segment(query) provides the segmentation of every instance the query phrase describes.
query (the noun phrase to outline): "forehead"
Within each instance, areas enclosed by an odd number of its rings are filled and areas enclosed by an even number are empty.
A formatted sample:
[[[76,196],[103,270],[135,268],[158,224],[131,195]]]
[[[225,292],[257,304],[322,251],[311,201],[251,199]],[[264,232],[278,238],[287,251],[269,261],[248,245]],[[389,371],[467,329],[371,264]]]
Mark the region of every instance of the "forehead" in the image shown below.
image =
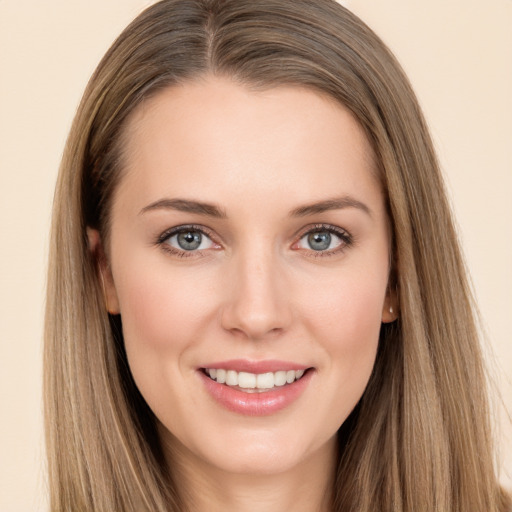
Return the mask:
[[[172,86],[139,105],[130,118],[123,137],[123,169],[119,192],[129,186],[136,189],[142,202],[167,194],[195,193],[198,188],[211,199],[220,195],[227,189],[230,195],[260,195],[265,198],[271,189],[279,191],[282,197],[304,202],[317,200],[317,195],[328,194],[333,186],[354,192],[369,185],[378,188],[373,151],[363,130],[350,112],[335,100],[311,89],[283,86],[261,90],[250,89],[229,79],[211,77],[176,86]]]

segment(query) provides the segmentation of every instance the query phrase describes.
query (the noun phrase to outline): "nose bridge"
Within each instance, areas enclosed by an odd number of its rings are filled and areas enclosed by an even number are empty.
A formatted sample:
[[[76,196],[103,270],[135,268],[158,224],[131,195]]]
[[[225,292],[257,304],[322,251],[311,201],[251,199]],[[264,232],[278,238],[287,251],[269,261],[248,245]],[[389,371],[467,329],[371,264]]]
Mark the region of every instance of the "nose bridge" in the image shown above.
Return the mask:
[[[289,305],[284,284],[284,275],[281,261],[271,242],[260,239],[244,245],[233,256],[229,276],[230,281],[223,313],[223,324],[226,329],[238,332],[243,332],[249,339],[260,339],[271,333],[282,330],[287,327],[290,318]]]

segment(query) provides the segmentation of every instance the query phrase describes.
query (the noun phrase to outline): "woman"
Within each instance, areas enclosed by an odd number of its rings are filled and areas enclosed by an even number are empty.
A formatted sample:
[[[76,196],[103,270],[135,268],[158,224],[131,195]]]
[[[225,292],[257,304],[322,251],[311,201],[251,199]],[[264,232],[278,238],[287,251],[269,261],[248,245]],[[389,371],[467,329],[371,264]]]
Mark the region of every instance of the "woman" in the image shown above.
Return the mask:
[[[52,510],[174,510],[501,511],[508,505],[495,477],[483,368],[464,268],[432,145],[419,108],[405,76],[382,42],[359,20],[334,2],[164,0],[146,10],[124,31],[101,62],[84,95],[67,144],[56,191],[47,308],[45,360],[46,423]]]

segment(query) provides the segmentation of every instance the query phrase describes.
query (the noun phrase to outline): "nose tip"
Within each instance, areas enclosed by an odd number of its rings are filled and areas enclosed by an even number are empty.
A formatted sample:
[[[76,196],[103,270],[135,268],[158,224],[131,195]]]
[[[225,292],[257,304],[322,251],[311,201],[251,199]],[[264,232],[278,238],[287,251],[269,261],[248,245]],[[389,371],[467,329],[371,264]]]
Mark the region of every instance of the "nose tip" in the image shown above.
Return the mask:
[[[238,333],[251,340],[260,340],[276,334],[283,329],[267,315],[260,312],[255,313],[254,310],[245,313],[241,310],[235,311],[231,309],[229,314],[225,314],[223,321],[225,329],[234,333]]]
[[[256,267],[250,268],[244,267],[226,288],[226,298],[222,313],[222,325],[224,329],[251,340],[260,340],[274,336],[287,329],[291,316],[288,300],[286,296],[285,288],[278,277],[275,266],[269,265],[264,268],[261,263]]]

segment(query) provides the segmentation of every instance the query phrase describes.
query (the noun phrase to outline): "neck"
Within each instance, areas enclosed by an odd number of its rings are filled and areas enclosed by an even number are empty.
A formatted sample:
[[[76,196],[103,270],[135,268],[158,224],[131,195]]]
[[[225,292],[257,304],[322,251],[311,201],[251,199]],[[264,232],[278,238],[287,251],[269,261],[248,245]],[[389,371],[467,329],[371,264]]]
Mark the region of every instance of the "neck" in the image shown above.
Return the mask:
[[[166,450],[173,469],[173,479],[183,502],[184,510],[198,512],[281,512],[286,509],[296,512],[332,512],[332,492],[337,461],[337,446],[336,439],[332,439],[309,457],[288,470],[281,473],[254,474],[249,472],[233,473],[214,466],[195,456],[185,447],[177,442],[166,442]]]

